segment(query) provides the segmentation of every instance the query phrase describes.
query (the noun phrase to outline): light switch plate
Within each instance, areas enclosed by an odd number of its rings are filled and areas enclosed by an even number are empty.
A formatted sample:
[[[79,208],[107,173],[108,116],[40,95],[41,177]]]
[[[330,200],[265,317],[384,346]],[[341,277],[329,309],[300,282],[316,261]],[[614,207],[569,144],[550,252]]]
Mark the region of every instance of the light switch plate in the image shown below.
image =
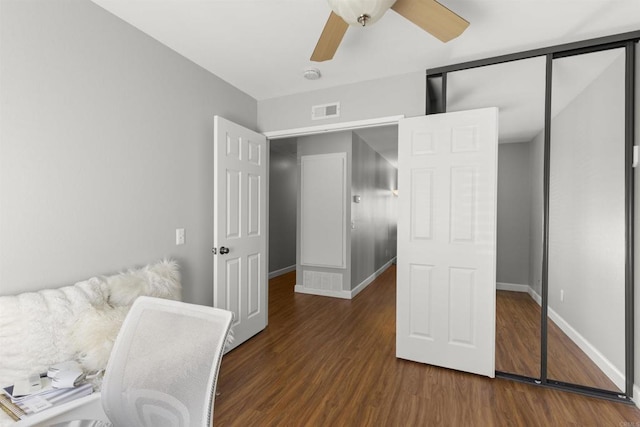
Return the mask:
[[[183,228],[179,228],[177,229],[176,230],[176,245],[181,245],[185,244],[185,229]]]

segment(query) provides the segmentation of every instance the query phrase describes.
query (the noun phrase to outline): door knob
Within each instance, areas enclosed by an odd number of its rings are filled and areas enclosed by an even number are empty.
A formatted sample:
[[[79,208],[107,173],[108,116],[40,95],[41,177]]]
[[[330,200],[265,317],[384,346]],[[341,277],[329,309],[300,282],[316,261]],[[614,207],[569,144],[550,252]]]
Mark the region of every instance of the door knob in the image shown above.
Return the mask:
[[[221,255],[228,254],[229,252],[229,248],[223,246],[221,247],[220,248],[220,253]]]

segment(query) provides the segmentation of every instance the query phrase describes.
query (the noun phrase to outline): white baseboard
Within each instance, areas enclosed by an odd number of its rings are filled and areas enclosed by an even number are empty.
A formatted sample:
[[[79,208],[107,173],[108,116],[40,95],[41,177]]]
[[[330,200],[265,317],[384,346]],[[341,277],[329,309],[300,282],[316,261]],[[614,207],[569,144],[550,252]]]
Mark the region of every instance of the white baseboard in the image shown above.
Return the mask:
[[[516,284],[500,282],[496,282],[496,289],[499,290],[509,291],[520,292],[528,292],[529,288],[529,286],[525,284]]]
[[[296,284],[294,288],[295,292],[307,294],[323,296],[334,297],[345,299],[351,299],[351,292],[342,290],[342,291],[331,290],[311,288],[305,287],[301,285]]]
[[[353,289],[352,289],[350,293],[352,298],[354,297],[367,287],[371,283],[387,269],[396,261],[396,256],[386,263],[375,272]]]
[[[363,290],[395,262],[396,258],[394,257],[385,264],[356,287],[350,291],[340,290],[341,291],[335,290],[311,288],[296,284],[294,288],[295,292],[314,295],[334,297],[345,299],[352,299]]]
[[[583,336],[577,331],[556,312],[552,308],[548,307],[548,317],[581,349],[620,390],[625,390],[625,375],[619,370]],[[529,288],[529,293],[536,302],[541,306],[541,296],[536,293],[532,288]]]
[[[528,292],[528,293],[533,300],[540,306],[542,305],[541,297],[533,288],[529,287]]]
[[[271,272],[269,272],[268,277],[270,279],[287,273],[295,270],[296,268],[296,264]]]
[[[639,386],[634,384],[633,389],[633,394],[632,399],[637,407],[640,408],[640,388]]]

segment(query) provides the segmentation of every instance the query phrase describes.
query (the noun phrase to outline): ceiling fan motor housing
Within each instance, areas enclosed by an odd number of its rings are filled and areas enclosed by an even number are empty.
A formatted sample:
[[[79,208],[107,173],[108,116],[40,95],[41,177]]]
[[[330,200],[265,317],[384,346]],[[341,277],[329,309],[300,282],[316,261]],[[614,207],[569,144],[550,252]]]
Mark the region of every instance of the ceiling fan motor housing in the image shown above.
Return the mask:
[[[469,26],[469,22],[446,7],[434,0],[327,0],[332,10],[312,55],[311,60],[315,62],[320,62],[332,59],[349,26],[366,25],[375,23],[390,7],[398,14],[443,42],[447,42],[459,36]]]
[[[340,16],[347,24],[359,26],[371,25],[381,18],[384,14],[395,2],[395,0],[328,0],[329,5],[333,12]]]

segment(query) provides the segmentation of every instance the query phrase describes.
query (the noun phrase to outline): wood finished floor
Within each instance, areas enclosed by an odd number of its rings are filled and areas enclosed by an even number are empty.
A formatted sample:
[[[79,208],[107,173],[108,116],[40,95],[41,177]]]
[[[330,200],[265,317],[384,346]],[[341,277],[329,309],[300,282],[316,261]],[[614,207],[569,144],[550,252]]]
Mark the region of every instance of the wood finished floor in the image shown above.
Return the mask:
[[[526,293],[502,291],[498,291],[496,306],[496,370],[538,378],[540,377],[540,332],[541,328],[540,319],[541,314],[540,306]],[[619,388],[600,370],[558,326],[549,319],[548,324],[548,378],[564,382],[619,392]]]
[[[640,411],[635,407],[500,379],[491,379],[402,360],[395,358],[395,267],[391,267],[352,301],[294,293],[294,272],[270,280],[269,305],[269,326],[262,332],[224,357],[220,371],[214,418],[216,426],[555,426],[640,426]]]

